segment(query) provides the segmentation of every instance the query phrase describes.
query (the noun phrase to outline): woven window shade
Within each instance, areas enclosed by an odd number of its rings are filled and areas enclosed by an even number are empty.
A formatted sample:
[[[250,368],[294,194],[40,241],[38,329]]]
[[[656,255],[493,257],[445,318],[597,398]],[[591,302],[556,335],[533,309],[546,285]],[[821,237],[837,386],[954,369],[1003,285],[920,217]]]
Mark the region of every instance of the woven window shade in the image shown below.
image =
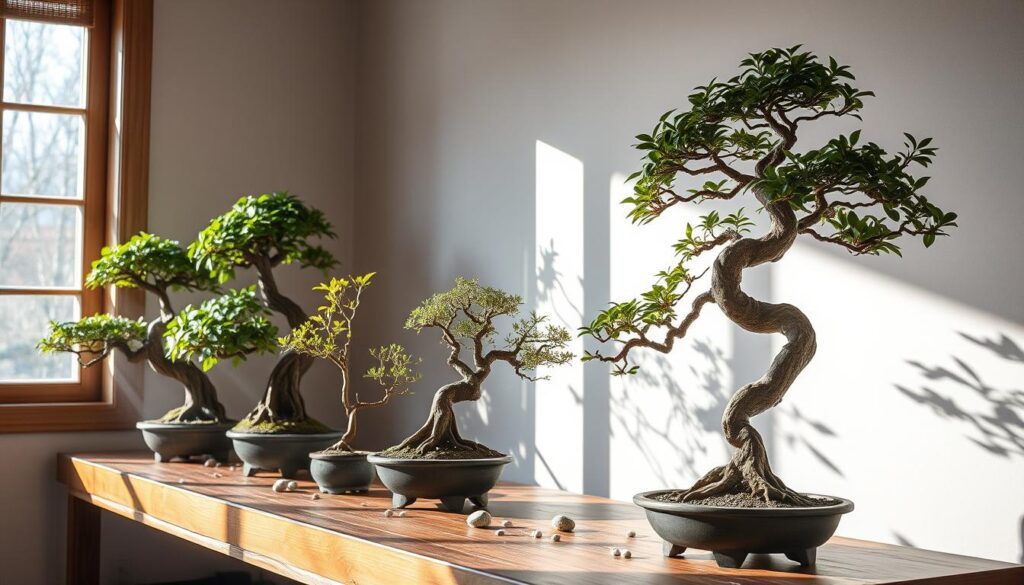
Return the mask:
[[[61,24],[84,26],[90,27],[94,25],[94,6],[95,0],[0,0],[0,17],[7,17]]]

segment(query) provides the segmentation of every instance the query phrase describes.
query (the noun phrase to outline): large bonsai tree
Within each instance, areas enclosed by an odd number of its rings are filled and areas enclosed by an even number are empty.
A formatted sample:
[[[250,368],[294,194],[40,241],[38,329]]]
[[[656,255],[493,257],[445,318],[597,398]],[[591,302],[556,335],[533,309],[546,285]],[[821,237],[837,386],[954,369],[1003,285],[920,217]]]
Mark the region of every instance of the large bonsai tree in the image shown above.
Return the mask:
[[[210,272],[217,281],[224,282],[234,277],[237,269],[254,268],[257,274],[260,292],[267,307],[285,317],[290,329],[298,328],[307,318],[305,311],[295,302],[280,292],[274,273],[276,267],[283,264],[296,264],[326,271],[337,263],[327,250],[310,242],[315,238],[334,237],[330,224],[319,210],[307,207],[297,198],[287,193],[276,192],[255,197],[247,196],[240,198],[228,212],[212,220],[189,248],[189,255],[199,268]],[[240,431],[267,432],[318,432],[328,430],[323,425],[308,417],[300,391],[301,379],[313,363],[313,357],[287,349],[281,356],[271,374],[261,401],[235,428]]]
[[[170,294],[172,290],[209,290],[215,288],[215,282],[209,272],[196,268],[178,242],[142,232],[119,246],[104,249],[86,279],[86,285],[91,288],[110,286],[125,288],[141,288],[158,299],[159,315],[147,325],[141,321],[103,314],[86,317],[76,322],[52,323],[50,334],[38,344],[43,352],[70,352],[78,355],[81,364],[90,366],[106,358],[115,350],[122,352],[130,361],[146,360],[154,371],[177,381],[185,388],[185,401],[183,405],[168,412],[158,421],[172,423],[211,423],[225,421],[224,407],[218,401],[215,388],[204,372],[193,363],[176,355],[168,356],[164,344],[164,336],[175,315]],[[249,330],[270,326],[259,312],[263,309],[254,299],[251,290],[248,298],[232,290],[227,298],[238,298],[244,322],[240,322],[241,328],[232,323],[209,327],[209,333],[239,346],[241,353],[258,349],[259,340],[267,338]]]
[[[802,127],[827,118],[858,117],[865,97],[874,95],[851,86],[854,76],[832,58],[827,64],[797,47],[753,54],[741,62],[742,73],[726,81],[713,80],[689,96],[690,110],[663,114],[651,133],[639,135],[636,147],[645,153],[643,168],[629,179],[636,179],[633,195],[623,201],[630,206],[629,217],[636,223],[648,223],[677,204],[753,196],[768,219],[768,230],[759,237],[743,237],[751,223],[741,212],[723,218],[712,212],[697,226],[686,225],[684,237],[674,245],[679,258],[640,299],[611,305],[582,330],[600,341],[617,343],[613,352],[590,351],[583,357],[612,363],[617,374],[635,373],[629,355],[642,347],[668,354],[708,303],[715,303],[728,318],[751,333],[782,333],[788,340],[763,377],[742,387],[731,397],[723,417],[724,436],[735,450],[731,462],[710,471],[687,490],[671,493],[669,499],[690,501],[731,494],[748,494],[767,501],[810,506],[814,501],[788,488],[771,470],[762,439],[749,420],[779,403],[816,351],[815,333],[807,317],[794,305],[769,303],[749,297],[740,287],[744,269],[781,259],[799,235],[842,247],[854,254],[900,253],[899,238],[919,235],[927,247],[955,224],[956,214],[944,212],[919,193],[929,179],[911,174],[913,165],[928,166],[935,151],[930,139],[917,140],[907,133],[905,150],[891,155],[874,142],[861,142],[859,130],[830,140],[822,146],[795,151]],[[691,260],[712,250],[720,250],[711,267],[711,282],[682,309],[684,298],[703,274],[691,271]],[[708,177],[698,186],[677,185],[677,177]]]
[[[436,391],[428,418],[422,427],[400,444],[383,452],[388,456],[457,458],[502,456],[501,454],[475,442],[462,438],[458,432],[453,407],[456,403],[480,399],[483,384],[495,363],[503,362],[512,367],[517,375],[525,379],[536,380],[528,373],[540,366],[564,364],[574,357],[564,349],[571,337],[566,328],[545,324],[546,318],[535,313],[514,322],[503,343],[495,344],[497,332],[494,322],[499,317],[517,315],[523,302],[521,297],[493,288],[480,286],[477,281],[459,277],[452,289],[433,295],[412,311],[404,326],[418,332],[425,328],[437,328],[449,352],[447,362],[461,378],[443,386]]]
[[[393,344],[368,350],[377,363],[369,368],[363,377],[374,381],[381,389],[377,398],[365,401],[354,391],[350,371],[350,348],[353,335],[353,325],[364,289],[369,286],[375,273],[365,275],[334,278],[313,288],[324,293],[326,303],[312,316],[280,341],[282,348],[329,361],[341,372],[341,403],[348,420],[346,430],[340,440],[324,451],[340,453],[354,453],[353,445],[357,434],[357,415],[361,411],[385,406],[395,397],[409,394],[408,387],[421,376],[413,371],[414,362],[401,345]]]

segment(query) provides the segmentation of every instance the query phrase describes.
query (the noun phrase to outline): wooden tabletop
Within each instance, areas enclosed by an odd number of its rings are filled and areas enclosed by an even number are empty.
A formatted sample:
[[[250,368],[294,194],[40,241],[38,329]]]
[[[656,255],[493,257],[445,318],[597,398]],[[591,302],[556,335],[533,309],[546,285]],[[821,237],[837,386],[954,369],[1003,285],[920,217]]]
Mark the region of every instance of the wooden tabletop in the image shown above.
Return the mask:
[[[720,569],[707,551],[688,551],[684,559],[663,558],[660,541],[647,524],[642,510],[630,503],[517,484],[502,483],[491,492],[489,509],[497,523],[508,518],[514,523],[505,536],[496,536],[496,528],[476,529],[466,526],[464,515],[441,512],[429,501],[416,502],[403,517],[385,517],[384,512],[390,505],[390,493],[378,486],[367,495],[324,496],[314,501],[315,483],[299,480],[299,492],[276,493],[269,489],[275,478],[268,474],[245,479],[238,468],[209,468],[197,463],[154,463],[150,454],[135,453],[60,455],[57,474],[72,496],[154,528],[305,583],[406,584],[542,584],[546,585],[651,584],[794,584],[952,583],[969,585],[1024,584],[1024,566],[838,537],[819,549],[817,566],[806,570],[778,555],[752,555],[740,570]],[[552,516],[564,513],[576,519],[577,531],[550,542]],[[610,556],[611,547],[629,548],[631,560]],[[534,528],[544,532],[540,540],[529,535]]]

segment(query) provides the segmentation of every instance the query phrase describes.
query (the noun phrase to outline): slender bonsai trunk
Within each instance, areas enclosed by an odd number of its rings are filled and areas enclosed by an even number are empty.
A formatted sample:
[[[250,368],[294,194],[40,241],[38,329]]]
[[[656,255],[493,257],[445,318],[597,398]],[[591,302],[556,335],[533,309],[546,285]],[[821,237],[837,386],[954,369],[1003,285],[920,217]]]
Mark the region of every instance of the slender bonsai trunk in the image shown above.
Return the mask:
[[[268,381],[263,398],[244,419],[252,423],[279,423],[287,421],[300,422],[308,420],[304,402],[300,392],[302,378],[314,363],[314,358],[291,351],[285,351],[275,366]],[[259,275],[259,288],[268,307],[274,311],[284,315],[291,329],[295,329],[307,319],[306,313],[292,300],[279,292],[270,261],[264,257],[258,257],[252,261]]]
[[[458,432],[453,408],[455,403],[480,399],[483,379],[486,375],[475,374],[456,382],[441,387],[434,395],[429,416],[423,426],[394,449],[399,450],[410,449],[421,455],[440,447],[456,450],[472,450],[480,447],[478,443],[462,439]]]
[[[185,389],[185,401],[182,406],[170,411],[159,420],[160,422],[175,423],[224,422],[226,418],[224,407],[219,403],[214,385],[202,370],[189,361],[173,361],[167,358],[164,352],[163,337],[167,322],[163,319],[156,319],[150,325],[145,346],[135,359],[144,357],[155,372],[178,381]]]
[[[769,303],[750,298],[741,288],[742,273],[746,268],[779,260],[791,246],[797,234],[797,224],[794,212],[786,202],[765,204],[771,219],[771,228],[765,236],[757,239],[743,238],[733,243],[723,250],[714,262],[711,293],[716,303],[727,317],[746,330],[757,333],[782,333],[788,341],[760,379],[741,388],[731,397],[723,417],[723,429],[726,439],[736,449],[730,463],[712,470],[681,495],[685,501],[732,493],[750,493],[764,499],[799,505],[811,505],[812,501],[788,488],[771,470],[763,440],[750,423],[751,418],[778,404],[799,374],[812,358],[816,349],[815,333],[807,317],[794,305]]]

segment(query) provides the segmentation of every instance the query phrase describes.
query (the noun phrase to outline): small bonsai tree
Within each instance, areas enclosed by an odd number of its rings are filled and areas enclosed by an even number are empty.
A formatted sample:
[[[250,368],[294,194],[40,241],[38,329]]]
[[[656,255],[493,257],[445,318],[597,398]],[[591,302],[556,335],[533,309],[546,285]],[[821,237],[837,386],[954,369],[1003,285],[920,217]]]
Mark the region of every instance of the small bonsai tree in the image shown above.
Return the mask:
[[[822,146],[796,153],[797,135],[805,125],[830,117],[859,117],[863,98],[874,94],[853,87],[850,69],[830,59],[827,65],[798,47],[754,53],[741,62],[742,73],[726,81],[712,81],[689,96],[690,110],[663,115],[650,134],[639,134],[637,148],[645,153],[643,168],[629,178],[636,181],[633,195],[623,201],[630,206],[629,216],[635,223],[648,223],[676,204],[753,196],[769,220],[768,231],[759,237],[744,237],[752,223],[740,212],[724,218],[712,212],[698,226],[686,226],[685,237],[674,245],[679,258],[640,299],[612,305],[581,330],[600,341],[618,344],[613,352],[590,351],[583,357],[612,363],[618,375],[637,372],[628,357],[640,347],[668,354],[707,304],[714,302],[733,323],[755,333],[782,333],[788,340],[763,377],[739,389],[728,403],[723,418],[724,437],[735,450],[731,462],[710,471],[687,490],[670,493],[666,500],[689,501],[734,494],[794,505],[815,505],[813,500],[790,489],[771,470],[762,439],[749,419],[777,405],[816,351],[815,333],[807,317],[796,306],[753,299],[740,288],[744,269],[780,260],[800,235],[843,247],[854,254],[901,253],[897,241],[905,236],[920,236],[927,247],[955,223],[956,215],[940,209],[919,193],[929,178],[911,175],[913,165],[928,166],[936,150],[929,139],[918,140],[907,133],[906,150],[890,155],[876,143],[860,141],[860,131],[832,139]],[[685,296],[703,274],[690,271],[693,258],[720,249],[711,267],[711,286],[693,297],[688,310],[680,311]],[[678,176],[711,178],[701,185],[684,191],[674,182]]]
[[[209,290],[215,288],[215,281],[207,271],[197,269],[177,242],[142,232],[119,246],[104,249],[86,279],[86,285],[91,288],[111,285],[121,288],[140,288],[156,297],[159,304],[159,316],[147,325],[141,321],[103,314],[86,317],[76,322],[52,323],[50,334],[38,344],[43,352],[70,352],[79,356],[79,362],[88,367],[106,358],[115,350],[122,352],[130,361],[146,360],[153,370],[182,384],[185,390],[185,404],[164,414],[158,421],[169,423],[213,423],[226,421],[224,409],[217,399],[215,387],[203,371],[189,360],[167,355],[163,338],[175,314],[170,297],[171,290]],[[238,332],[233,324],[210,328],[210,334],[248,346],[245,331]],[[247,328],[270,324],[257,312],[262,308],[252,297],[254,293],[250,291],[250,302],[245,311]]]
[[[497,362],[508,363],[519,377],[530,380],[537,380],[528,373],[540,366],[565,364],[574,356],[564,349],[571,337],[566,328],[545,324],[546,318],[535,313],[514,322],[511,331],[500,345],[494,344],[497,333],[494,322],[499,317],[517,315],[523,302],[521,297],[493,288],[480,286],[477,281],[459,277],[453,289],[433,295],[412,311],[404,326],[418,332],[425,328],[435,328],[440,331],[443,344],[450,350],[447,362],[461,378],[438,389],[433,399],[429,416],[423,426],[400,444],[382,453],[394,457],[424,457],[457,458],[496,457],[502,454],[487,447],[461,437],[457,428],[453,407],[456,403],[480,399],[483,384]],[[468,362],[462,358],[464,350],[469,354]]]
[[[350,372],[350,347],[353,335],[353,324],[365,288],[369,286],[375,273],[333,279],[314,288],[324,292],[326,304],[320,307],[317,314],[313,315],[279,342],[282,348],[328,361],[338,368],[341,374],[341,402],[348,420],[346,431],[339,441],[324,451],[332,453],[355,453],[353,445],[357,435],[357,416],[360,411],[385,406],[395,397],[409,394],[408,387],[421,377],[412,368],[421,360],[412,360],[401,345],[393,344],[369,350],[377,365],[373,366],[364,374],[364,378],[371,379],[381,387],[381,394],[374,400],[364,400],[353,390]]]
[[[189,248],[189,255],[199,268],[208,271],[220,283],[233,278],[237,269],[254,268],[257,274],[260,292],[267,307],[285,317],[290,329],[298,328],[308,316],[299,305],[280,292],[274,273],[276,267],[283,264],[296,264],[326,271],[336,265],[336,261],[327,250],[310,242],[314,238],[335,236],[322,212],[306,206],[298,199],[287,192],[241,197],[228,212],[212,220]],[[245,432],[279,432],[312,433],[328,431],[327,427],[308,417],[300,391],[301,379],[313,363],[313,356],[287,350],[281,356],[271,374],[262,400],[234,429]]]

